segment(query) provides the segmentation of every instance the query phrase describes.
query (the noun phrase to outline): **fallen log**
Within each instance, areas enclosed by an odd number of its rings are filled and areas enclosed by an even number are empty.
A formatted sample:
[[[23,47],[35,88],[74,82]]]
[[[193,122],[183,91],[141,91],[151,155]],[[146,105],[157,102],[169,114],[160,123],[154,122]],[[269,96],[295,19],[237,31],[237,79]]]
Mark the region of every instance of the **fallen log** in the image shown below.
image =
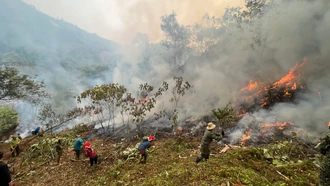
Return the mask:
[[[240,148],[240,146],[230,145],[225,144],[225,146],[220,152],[220,154],[225,153],[230,149],[239,148]]]

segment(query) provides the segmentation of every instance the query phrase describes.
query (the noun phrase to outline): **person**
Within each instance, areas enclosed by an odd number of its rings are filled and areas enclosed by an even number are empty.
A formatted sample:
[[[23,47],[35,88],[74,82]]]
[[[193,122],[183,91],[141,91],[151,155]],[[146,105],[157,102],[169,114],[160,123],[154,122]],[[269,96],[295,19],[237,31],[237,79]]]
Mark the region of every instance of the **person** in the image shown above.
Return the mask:
[[[79,135],[77,135],[78,139],[75,141],[74,146],[74,150],[76,154],[76,159],[78,160],[80,159],[81,145],[82,145],[84,141],[82,138],[81,139]]]
[[[33,131],[32,132],[33,135],[37,135],[42,132],[43,129],[42,126],[39,126]]]
[[[85,155],[90,158],[90,166],[93,166],[94,163],[97,164],[98,156],[95,150],[90,147],[92,146],[86,146],[86,150],[87,148]]]
[[[322,138],[315,148],[319,150],[324,156],[323,161],[322,159],[321,165],[319,179],[319,186],[325,186],[330,185],[330,146],[330,133],[328,133]],[[330,125],[329,128],[330,130]]]
[[[142,163],[146,163],[147,157],[148,155],[146,149],[151,147],[152,145],[153,139],[154,141],[154,136],[150,136],[147,138],[143,139],[143,140],[138,147],[139,154],[141,154],[141,160],[143,157],[144,161],[139,161]]]
[[[205,159],[206,162],[209,158],[210,152],[210,145],[213,140],[214,139],[218,141],[222,139],[224,135],[224,133],[223,129],[221,134],[214,133],[213,130],[215,129],[216,125],[211,122],[208,124],[204,133],[204,135],[201,142],[201,156],[196,158],[196,163],[198,163],[202,160]]]
[[[3,157],[4,153],[2,152],[0,152],[0,184],[2,186],[9,186],[9,185],[11,182],[11,177],[8,165],[5,163],[1,161],[1,160]]]
[[[56,161],[59,166],[60,159],[62,155],[62,150],[61,139],[59,139],[56,144],[55,146],[56,156]]]
[[[10,142],[10,147],[12,155],[12,157],[18,156],[19,154],[19,145],[20,141],[18,137],[11,135],[12,140]]]

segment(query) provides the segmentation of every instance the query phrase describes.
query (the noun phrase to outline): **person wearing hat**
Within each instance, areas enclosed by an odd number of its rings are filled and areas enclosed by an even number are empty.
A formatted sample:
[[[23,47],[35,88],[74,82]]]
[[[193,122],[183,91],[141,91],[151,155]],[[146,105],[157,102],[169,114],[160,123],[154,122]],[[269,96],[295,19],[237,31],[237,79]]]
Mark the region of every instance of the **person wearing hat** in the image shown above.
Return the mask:
[[[147,138],[143,139],[143,140],[138,147],[139,154],[141,154],[141,160],[143,157],[144,161],[139,161],[142,163],[146,163],[147,157],[148,156],[147,153],[146,149],[151,147],[152,143],[154,139],[154,136],[150,136]]]
[[[19,154],[19,147],[20,139],[17,137],[13,135],[11,135],[12,140],[10,142],[10,149],[12,153],[12,157],[18,156]]]
[[[213,140],[214,139],[218,141],[222,139],[224,137],[224,133],[223,130],[221,134],[214,133],[213,130],[215,129],[216,125],[211,122],[209,123],[208,123],[207,127],[201,142],[201,156],[196,158],[196,163],[198,163],[202,160],[205,159],[206,162],[209,158],[210,152],[210,145]]]

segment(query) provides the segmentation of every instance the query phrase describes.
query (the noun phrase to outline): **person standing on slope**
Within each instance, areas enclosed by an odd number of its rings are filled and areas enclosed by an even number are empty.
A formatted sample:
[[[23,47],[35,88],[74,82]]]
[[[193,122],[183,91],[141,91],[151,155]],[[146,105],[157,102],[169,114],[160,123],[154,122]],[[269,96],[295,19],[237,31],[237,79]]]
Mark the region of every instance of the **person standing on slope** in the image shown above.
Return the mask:
[[[77,135],[78,139],[75,141],[74,146],[74,150],[76,155],[76,159],[79,160],[80,158],[81,146],[84,142],[85,141],[81,138],[79,137],[81,136]]]
[[[60,159],[62,155],[62,150],[61,139],[59,139],[56,144],[55,147],[56,155],[56,159],[57,165],[59,165]]]
[[[205,159],[206,162],[209,158],[210,152],[210,145],[213,140],[214,139],[218,141],[222,139],[224,137],[224,133],[223,129],[221,134],[214,133],[213,130],[215,129],[216,125],[215,125],[211,122],[209,123],[208,123],[207,127],[201,142],[201,156],[196,158],[196,163],[198,163],[202,160]]]
[[[90,166],[93,166],[94,163],[97,164],[98,158],[98,156],[95,150],[90,147],[92,146],[85,146],[86,148],[85,155],[90,158]]]

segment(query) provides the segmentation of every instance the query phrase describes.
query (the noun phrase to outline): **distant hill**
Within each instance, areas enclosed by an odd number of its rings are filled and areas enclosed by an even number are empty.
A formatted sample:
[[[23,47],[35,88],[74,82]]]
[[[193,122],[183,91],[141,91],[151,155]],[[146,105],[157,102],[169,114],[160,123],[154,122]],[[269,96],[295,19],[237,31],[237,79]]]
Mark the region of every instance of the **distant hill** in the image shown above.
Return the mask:
[[[20,0],[0,0],[0,65],[10,66],[14,66],[18,68],[24,73],[31,75],[37,75],[46,82],[48,89],[58,92],[67,88],[73,89],[73,86],[81,85],[86,86],[91,86],[100,79],[108,81],[111,81],[112,68],[116,63],[118,57],[116,54],[120,45],[116,43],[87,32],[63,20],[56,19],[45,14],[39,11],[34,7],[25,3]]]

